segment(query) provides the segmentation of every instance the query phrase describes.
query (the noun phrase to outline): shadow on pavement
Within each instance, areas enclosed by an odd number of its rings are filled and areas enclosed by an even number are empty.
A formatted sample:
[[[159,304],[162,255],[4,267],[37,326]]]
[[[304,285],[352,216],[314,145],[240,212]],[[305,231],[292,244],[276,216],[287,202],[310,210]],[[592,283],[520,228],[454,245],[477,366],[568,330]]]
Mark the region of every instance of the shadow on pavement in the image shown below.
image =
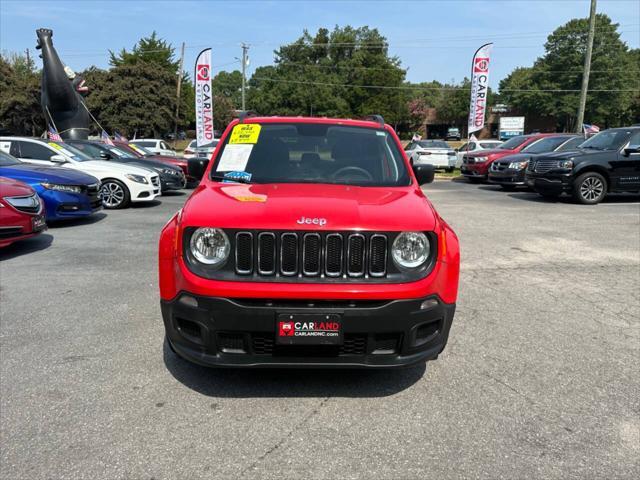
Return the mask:
[[[176,379],[187,387],[201,394],[212,397],[229,398],[240,398],[263,397],[267,398],[294,397],[383,397],[395,394],[409,388],[423,377],[426,369],[424,363],[411,367],[383,371],[373,370],[285,369],[218,369],[199,366],[182,359],[172,352],[165,341],[163,349],[164,362],[168,370]]]
[[[153,207],[161,204],[161,200],[154,199],[154,200],[146,202],[139,202],[131,203],[129,208],[134,209],[143,209]]]
[[[52,222],[48,222],[48,226],[51,228],[56,229],[79,226],[86,225],[90,225],[98,222],[102,220],[107,217],[107,213],[101,211],[89,216],[80,218],[75,218],[63,220]]]
[[[583,206],[576,202],[569,196],[565,195],[555,198],[544,197],[534,192],[523,192],[521,193],[508,193],[509,197],[516,199],[548,204],[553,203],[570,204],[578,206]],[[610,194],[605,197],[601,204],[635,204],[640,203],[640,195],[634,194]]]
[[[185,192],[184,189],[182,190],[175,190],[163,191],[162,194],[163,197],[171,197],[184,196],[190,194],[190,192]]]
[[[53,236],[46,233],[44,233],[37,236],[29,238],[25,240],[19,241],[1,249],[0,250],[0,261],[11,259],[49,248],[53,241]]]

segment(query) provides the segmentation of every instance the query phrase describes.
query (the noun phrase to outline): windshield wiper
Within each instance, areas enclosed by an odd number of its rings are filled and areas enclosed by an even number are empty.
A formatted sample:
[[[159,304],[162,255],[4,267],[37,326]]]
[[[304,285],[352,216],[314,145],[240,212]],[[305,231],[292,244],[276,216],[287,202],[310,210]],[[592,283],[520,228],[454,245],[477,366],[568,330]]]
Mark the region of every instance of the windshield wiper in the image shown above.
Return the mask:
[[[602,150],[604,149],[600,148],[590,145],[586,146],[580,148],[587,149],[593,149],[598,150]]]
[[[249,184],[252,182],[248,179],[244,178],[241,177],[237,178],[226,177],[223,175],[217,175],[213,174],[209,177],[213,180],[226,181],[236,183],[240,183]]]

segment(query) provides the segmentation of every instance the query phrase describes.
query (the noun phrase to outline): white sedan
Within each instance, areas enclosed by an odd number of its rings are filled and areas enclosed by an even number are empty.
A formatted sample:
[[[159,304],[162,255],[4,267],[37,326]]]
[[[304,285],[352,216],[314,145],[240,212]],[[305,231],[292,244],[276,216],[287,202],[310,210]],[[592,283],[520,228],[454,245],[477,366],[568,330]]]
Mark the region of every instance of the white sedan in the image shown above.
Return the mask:
[[[410,161],[415,165],[422,164],[430,164],[437,168],[442,168],[449,172],[455,168],[457,157],[456,153],[453,148],[448,145],[445,141],[439,140],[419,140],[410,142],[405,148],[405,152]]]
[[[176,156],[176,151],[170,148],[164,140],[156,139],[135,139],[128,142],[136,145],[141,146],[158,155],[171,156]]]
[[[464,154],[468,152],[475,152],[483,150],[495,149],[504,142],[496,139],[484,139],[486,140],[481,140],[465,142],[462,146],[457,149],[457,158],[456,167],[460,167],[462,163]]]
[[[205,157],[210,158],[218,143],[220,139],[214,139],[212,142],[206,145],[198,147],[196,140],[192,140],[185,149],[183,153],[183,158]]]
[[[145,168],[119,163],[93,159],[67,143],[24,137],[0,137],[0,149],[25,162],[42,165],[69,168],[87,173],[101,180],[101,196],[104,207],[110,209],[124,208],[132,202],[150,202],[160,195],[160,183],[158,174]]]

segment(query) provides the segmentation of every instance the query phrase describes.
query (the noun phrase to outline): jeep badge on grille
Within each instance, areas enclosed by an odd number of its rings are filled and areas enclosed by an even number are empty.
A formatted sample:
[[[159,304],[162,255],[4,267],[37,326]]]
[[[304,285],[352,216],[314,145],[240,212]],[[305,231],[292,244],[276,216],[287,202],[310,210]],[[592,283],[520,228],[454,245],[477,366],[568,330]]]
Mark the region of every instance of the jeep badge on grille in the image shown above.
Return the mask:
[[[311,218],[303,216],[295,222],[299,223],[297,224],[304,225],[312,225],[310,224],[316,225],[323,226],[327,224],[327,220],[324,218]]]

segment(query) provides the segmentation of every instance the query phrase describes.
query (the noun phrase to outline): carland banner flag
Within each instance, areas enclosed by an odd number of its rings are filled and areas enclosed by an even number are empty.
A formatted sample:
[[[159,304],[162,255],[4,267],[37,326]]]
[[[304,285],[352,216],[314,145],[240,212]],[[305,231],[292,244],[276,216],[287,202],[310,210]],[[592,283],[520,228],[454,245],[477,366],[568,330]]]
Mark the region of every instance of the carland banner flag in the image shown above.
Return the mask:
[[[489,81],[489,74],[490,56],[493,43],[488,43],[479,48],[474,55],[472,64],[471,81],[471,87],[470,110],[468,122],[468,134],[482,129],[484,125]]]
[[[211,48],[207,48],[200,52],[196,60],[195,67],[195,102],[197,145],[200,146],[206,145],[212,142],[214,138],[213,115],[213,105],[211,83]]]

